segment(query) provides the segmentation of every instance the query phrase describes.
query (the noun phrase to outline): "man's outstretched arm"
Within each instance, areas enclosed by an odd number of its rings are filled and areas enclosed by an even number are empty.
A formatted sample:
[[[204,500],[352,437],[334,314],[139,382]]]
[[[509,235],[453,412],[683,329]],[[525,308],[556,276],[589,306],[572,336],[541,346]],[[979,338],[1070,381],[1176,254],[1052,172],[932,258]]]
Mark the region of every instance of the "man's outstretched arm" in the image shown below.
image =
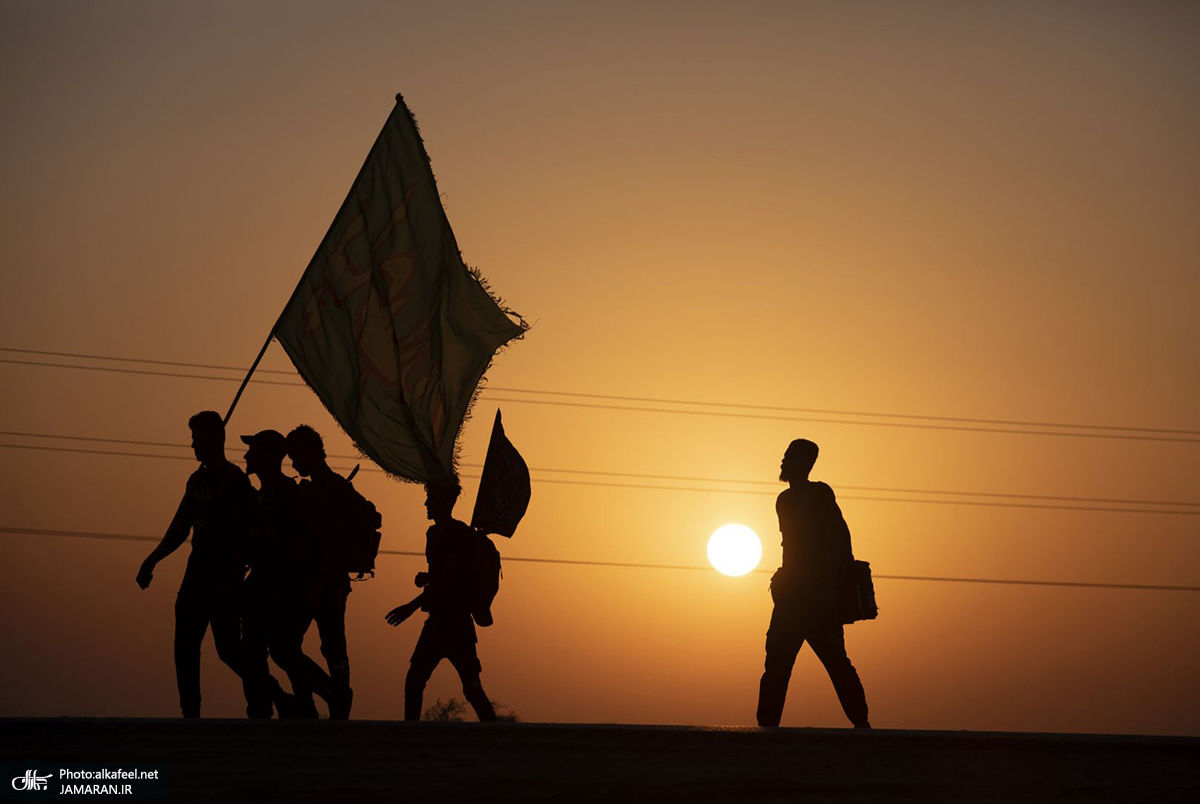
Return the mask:
[[[136,576],[136,581],[139,587],[145,589],[150,585],[153,575],[153,571],[157,563],[180,547],[186,540],[192,524],[186,511],[186,495],[181,501],[161,541],[144,560]]]
[[[400,625],[420,609],[425,597],[425,592],[420,592],[414,599],[391,610],[385,615],[385,619],[390,625],[395,626]]]

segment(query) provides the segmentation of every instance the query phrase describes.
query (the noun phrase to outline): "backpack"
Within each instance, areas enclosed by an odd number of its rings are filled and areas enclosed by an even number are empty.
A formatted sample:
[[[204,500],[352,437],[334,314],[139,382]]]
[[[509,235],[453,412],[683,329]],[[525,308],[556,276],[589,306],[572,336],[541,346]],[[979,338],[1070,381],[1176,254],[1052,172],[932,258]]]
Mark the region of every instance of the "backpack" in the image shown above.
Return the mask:
[[[469,562],[472,584],[471,614],[480,627],[488,627],[494,622],[489,608],[497,595],[502,574],[500,553],[487,535],[478,532],[478,538],[473,541]]]
[[[346,479],[337,496],[334,518],[338,525],[336,545],[336,556],[341,570],[357,575],[354,580],[362,581],[374,576],[376,558],[380,547],[382,519],[375,506],[355,489],[350,479]]]

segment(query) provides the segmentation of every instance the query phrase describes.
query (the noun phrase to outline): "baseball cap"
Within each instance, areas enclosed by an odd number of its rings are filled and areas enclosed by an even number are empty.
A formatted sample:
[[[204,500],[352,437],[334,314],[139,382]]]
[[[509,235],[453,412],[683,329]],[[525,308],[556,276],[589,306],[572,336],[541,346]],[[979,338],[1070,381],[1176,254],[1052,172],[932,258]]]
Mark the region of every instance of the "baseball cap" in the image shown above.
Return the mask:
[[[241,441],[249,446],[254,446],[273,456],[278,457],[281,461],[287,452],[286,438],[279,432],[273,429],[265,429],[251,435],[241,435]]]

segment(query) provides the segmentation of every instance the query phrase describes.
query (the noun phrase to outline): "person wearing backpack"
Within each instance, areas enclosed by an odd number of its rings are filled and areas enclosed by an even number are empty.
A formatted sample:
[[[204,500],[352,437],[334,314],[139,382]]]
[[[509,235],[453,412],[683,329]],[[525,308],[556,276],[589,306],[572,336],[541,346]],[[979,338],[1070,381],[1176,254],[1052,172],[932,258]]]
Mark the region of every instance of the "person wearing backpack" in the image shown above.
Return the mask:
[[[456,477],[428,482],[425,505],[428,517],[434,524],[427,530],[426,553],[429,571],[417,573],[415,584],[424,589],[415,599],[391,610],[385,617],[389,625],[398,626],[419,609],[428,613],[412,655],[405,683],[405,721],[421,720],[424,687],[442,658],[450,661],[462,681],[464,696],[474,709],[480,721],[496,721],[495,711],[482,686],[480,676],[482,670],[477,651],[476,621],[483,626],[491,624],[490,601],[496,590],[492,575],[498,576],[498,554],[485,535],[451,515],[462,489]],[[496,571],[490,569],[494,553]]]
[[[771,589],[774,606],[766,639],[765,669],[760,681],[757,721],[760,726],[775,727],[780,723],[790,677],[797,654],[807,640],[828,672],[846,716],[856,728],[869,729],[868,710],[862,683],[847,655],[839,603],[853,560],[849,530],[831,488],[825,483],[808,481],[819,452],[816,443],[798,438],[788,446],[781,464],[780,479],[790,485],[778,496],[776,505],[782,537],[782,565],[772,578]]]
[[[303,569],[307,587],[299,605],[304,606],[302,635],[309,622],[315,621],[320,637],[320,650],[326,662],[331,683],[331,692],[328,699],[330,719],[348,719],[353,698],[345,626],[345,614],[351,587],[342,549],[344,501],[353,490],[348,481],[328,466],[321,436],[309,425],[299,425],[286,436],[287,452],[297,473],[303,478],[297,489],[298,518],[304,533],[307,566]]]

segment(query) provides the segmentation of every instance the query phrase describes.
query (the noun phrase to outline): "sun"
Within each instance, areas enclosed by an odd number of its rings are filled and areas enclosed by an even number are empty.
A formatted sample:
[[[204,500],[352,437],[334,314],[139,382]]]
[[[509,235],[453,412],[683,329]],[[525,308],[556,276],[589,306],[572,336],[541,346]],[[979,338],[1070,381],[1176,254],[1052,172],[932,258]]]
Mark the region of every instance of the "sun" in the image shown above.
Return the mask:
[[[740,524],[727,524],[717,529],[709,539],[707,547],[708,558],[713,567],[722,573],[731,576],[745,575],[756,568],[762,558],[762,546],[758,536],[751,528]]]

